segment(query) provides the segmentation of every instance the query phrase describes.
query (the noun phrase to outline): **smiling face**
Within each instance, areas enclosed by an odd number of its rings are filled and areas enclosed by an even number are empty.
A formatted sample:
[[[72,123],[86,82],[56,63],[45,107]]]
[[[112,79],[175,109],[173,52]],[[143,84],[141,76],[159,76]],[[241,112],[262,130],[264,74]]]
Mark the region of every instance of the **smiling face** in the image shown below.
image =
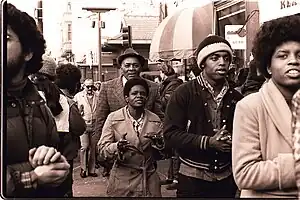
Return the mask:
[[[230,56],[228,52],[224,51],[220,51],[209,55],[203,64],[203,72],[205,75],[205,77],[211,80],[216,81],[220,80],[225,79],[225,75],[226,76],[229,69],[230,60]]]
[[[276,84],[286,88],[300,88],[300,42],[293,41],[289,41],[282,44],[275,49],[275,51],[272,56],[271,61],[270,67],[268,69],[269,73],[273,74],[272,75],[272,79],[274,82]]]
[[[129,94],[128,96],[125,96],[125,99],[129,106],[133,107],[134,108],[138,108],[145,107],[145,105],[147,98],[147,93],[145,88],[141,85],[135,85],[130,89]]]
[[[141,65],[138,59],[139,58],[133,57],[128,57],[124,59],[121,64],[121,68],[122,73],[127,80],[132,79],[130,78],[138,77],[140,73],[141,69]]]

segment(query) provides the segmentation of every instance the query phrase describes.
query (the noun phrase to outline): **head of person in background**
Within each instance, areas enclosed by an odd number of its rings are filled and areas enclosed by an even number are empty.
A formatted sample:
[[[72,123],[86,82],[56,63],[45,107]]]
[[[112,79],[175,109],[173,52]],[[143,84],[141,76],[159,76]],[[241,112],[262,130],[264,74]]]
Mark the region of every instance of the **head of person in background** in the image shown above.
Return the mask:
[[[271,21],[262,26],[260,30],[257,34],[253,44],[253,55],[257,66],[259,70],[263,75],[267,79],[271,79],[285,97],[288,98],[289,103],[290,103],[292,96],[300,87],[300,39],[299,35],[300,27],[300,16],[298,15],[286,17]]]
[[[225,82],[227,74],[229,70],[229,66],[232,60],[233,56],[233,52],[231,46],[227,40],[222,37],[215,35],[210,35],[204,39],[199,45],[196,51],[198,67],[202,69],[202,73],[204,78],[212,85],[220,84],[221,86]]]
[[[167,79],[167,78],[171,76],[175,76],[177,75],[174,70],[172,66],[167,63],[164,62],[160,64],[160,76],[162,80],[163,81]]]
[[[56,70],[56,78],[55,82],[60,89],[68,96],[72,98],[73,98],[74,95],[80,91],[81,84],[80,81],[82,76],[81,73],[80,69],[74,65],[70,63],[66,64],[60,64]]]
[[[45,98],[47,105],[50,109],[53,115],[56,116],[61,113],[63,109],[59,101],[61,92],[54,82],[56,77],[56,71],[57,65],[54,59],[51,57],[44,54],[42,57],[43,61],[43,65],[41,69],[36,73],[32,75],[31,74],[31,79],[39,91],[39,92],[43,92],[40,94]]]
[[[146,59],[142,56],[132,48],[129,48],[125,50],[123,54],[120,55],[117,59],[118,64],[120,67],[121,72],[124,77],[128,80],[132,78],[139,77],[141,72],[143,71],[143,69]]]
[[[45,41],[43,36],[37,28],[35,20],[26,13],[21,11],[17,9],[11,4],[7,4],[7,64],[6,79],[8,82],[8,87],[17,87],[21,85],[27,80],[28,75],[35,73],[42,67],[42,56],[45,52]],[[21,21],[20,16],[22,19]]]
[[[84,82],[84,89],[88,96],[89,95],[93,95],[95,91],[95,88],[94,83],[92,79],[86,79]]]
[[[95,89],[98,91],[100,91],[101,85],[101,81],[96,81],[95,84]]]

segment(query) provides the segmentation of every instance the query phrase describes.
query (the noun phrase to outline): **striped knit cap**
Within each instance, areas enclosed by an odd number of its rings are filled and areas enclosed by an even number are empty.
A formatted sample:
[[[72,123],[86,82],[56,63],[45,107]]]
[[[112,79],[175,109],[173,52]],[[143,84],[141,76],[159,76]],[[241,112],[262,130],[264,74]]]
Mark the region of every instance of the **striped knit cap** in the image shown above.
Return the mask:
[[[202,64],[208,56],[213,53],[220,51],[226,51],[229,53],[230,57],[230,63],[232,60],[233,54],[230,43],[222,37],[215,35],[208,35],[199,45],[196,51],[197,60],[197,64],[200,69]]]

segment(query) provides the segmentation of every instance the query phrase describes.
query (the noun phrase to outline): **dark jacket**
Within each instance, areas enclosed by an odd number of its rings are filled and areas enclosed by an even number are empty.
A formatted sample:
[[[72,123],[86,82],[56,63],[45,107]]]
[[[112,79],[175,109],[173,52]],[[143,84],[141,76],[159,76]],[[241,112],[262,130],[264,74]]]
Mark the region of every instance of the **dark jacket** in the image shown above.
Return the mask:
[[[31,82],[28,80],[23,92],[22,98],[13,96],[8,93],[6,114],[7,118],[7,128],[5,145],[4,149],[5,153],[5,164],[7,171],[7,187],[6,189],[7,195],[18,197],[36,197],[41,196],[45,197],[53,195],[53,188],[44,188],[40,187],[36,190],[30,189],[25,189],[20,185],[15,185],[15,176],[16,172],[29,172],[33,169],[28,161],[29,154],[29,150],[34,147],[38,147],[42,145],[51,146],[57,148],[59,139],[56,128],[56,125],[48,107],[47,108],[45,102]]]
[[[193,167],[214,171],[222,170],[230,165],[231,159],[231,153],[223,153],[209,148],[204,150],[202,143],[204,140],[208,144],[208,139],[203,140],[204,136],[212,137],[214,134],[207,102],[203,97],[206,89],[199,84],[197,78],[178,87],[171,97],[165,114],[164,129],[164,135],[168,146],[178,149],[179,156],[181,157],[181,161]],[[236,103],[243,97],[240,93],[231,88],[230,87],[223,99],[221,121],[221,127],[226,124],[227,130],[232,134],[233,119]]]
[[[179,86],[184,82],[180,79],[176,77],[178,76],[175,74],[171,76],[170,76],[165,80],[161,83],[160,92],[162,107],[163,112],[164,112],[167,106],[167,104],[172,94],[178,86]]]

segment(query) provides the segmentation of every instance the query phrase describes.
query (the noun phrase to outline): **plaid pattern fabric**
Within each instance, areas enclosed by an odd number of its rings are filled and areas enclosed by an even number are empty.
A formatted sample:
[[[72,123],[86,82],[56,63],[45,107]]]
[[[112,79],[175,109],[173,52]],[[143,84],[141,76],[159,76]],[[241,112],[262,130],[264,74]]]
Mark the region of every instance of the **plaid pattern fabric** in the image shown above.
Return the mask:
[[[209,92],[212,96],[214,100],[217,104],[219,106],[222,100],[229,88],[228,82],[226,80],[225,83],[219,94],[215,95],[215,93],[214,89],[204,77],[203,74],[203,72],[201,72],[199,76],[198,75],[197,79],[199,83],[199,84],[208,89]]]
[[[24,172],[26,173],[22,173],[21,176],[21,182],[24,186],[24,188],[29,189],[29,188],[33,188],[33,185],[31,179],[30,172]]]
[[[298,91],[294,96],[292,100],[292,129],[293,137],[294,149],[295,167],[296,178],[298,190],[298,196],[300,196],[300,90],[298,90]]]

